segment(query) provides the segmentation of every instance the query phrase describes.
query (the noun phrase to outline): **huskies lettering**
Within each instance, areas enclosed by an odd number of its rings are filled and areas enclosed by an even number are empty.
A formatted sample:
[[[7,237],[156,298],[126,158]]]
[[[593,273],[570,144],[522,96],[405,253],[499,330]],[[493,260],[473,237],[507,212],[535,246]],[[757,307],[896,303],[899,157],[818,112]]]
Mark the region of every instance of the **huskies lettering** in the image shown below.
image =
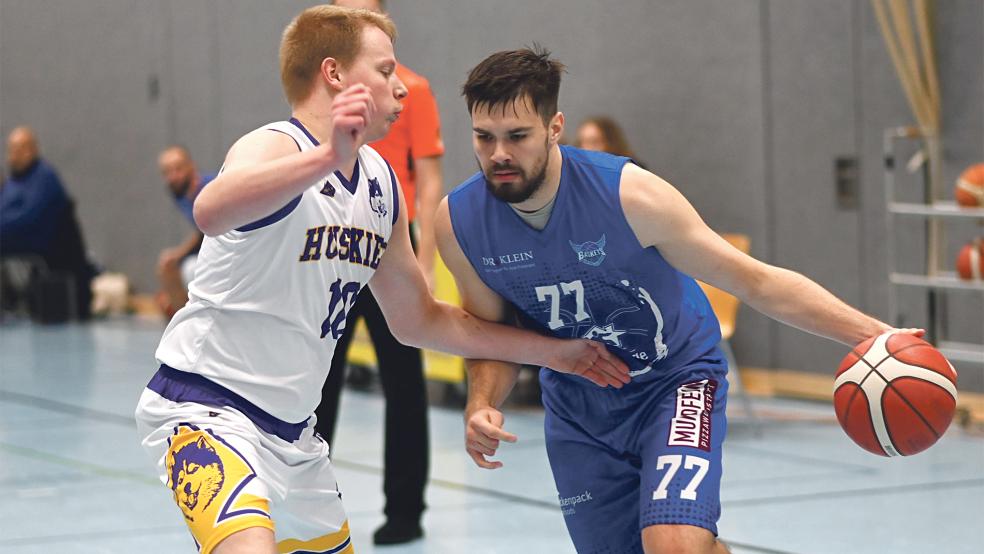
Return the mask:
[[[378,268],[382,253],[387,248],[387,243],[384,238],[369,231],[360,228],[335,226],[323,226],[307,229],[303,248],[298,261],[302,262],[325,260],[342,260],[374,269]]]

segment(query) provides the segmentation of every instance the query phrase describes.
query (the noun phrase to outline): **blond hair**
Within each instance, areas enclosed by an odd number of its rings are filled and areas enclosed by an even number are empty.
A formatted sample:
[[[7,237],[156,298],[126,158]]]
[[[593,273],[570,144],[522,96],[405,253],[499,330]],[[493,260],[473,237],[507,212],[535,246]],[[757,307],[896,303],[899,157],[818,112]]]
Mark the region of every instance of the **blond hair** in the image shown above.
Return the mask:
[[[396,27],[388,16],[363,9],[351,9],[328,5],[322,5],[309,8],[300,13],[284,30],[280,48],[281,80],[287,100],[292,105],[307,99],[311,92],[314,77],[319,73],[323,59],[332,57],[343,67],[347,67],[356,59],[361,50],[361,37],[363,28],[370,25],[377,27],[387,34],[393,41],[396,37]]]

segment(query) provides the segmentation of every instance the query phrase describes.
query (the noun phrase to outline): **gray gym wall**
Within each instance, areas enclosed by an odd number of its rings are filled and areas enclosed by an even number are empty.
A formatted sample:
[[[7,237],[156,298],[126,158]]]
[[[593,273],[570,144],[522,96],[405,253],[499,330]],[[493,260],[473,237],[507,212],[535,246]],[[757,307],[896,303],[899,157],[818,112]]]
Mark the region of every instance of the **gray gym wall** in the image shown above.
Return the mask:
[[[428,77],[440,105],[446,146],[445,186],[448,190],[476,170],[470,143],[470,121],[458,92],[468,70],[490,52],[541,42],[568,66],[560,101],[570,132],[589,114],[610,114],[622,124],[642,162],[684,191],[714,230],[749,234],[756,257],[807,274],[853,305],[884,318],[888,299],[882,148],[882,129],[913,122],[867,0],[621,0],[614,2],[547,0],[391,0],[388,6],[400,30],[396,53],[405,64]],[[0,0],[0,131],[5,135],[14,125],[29,124],[38,131],[44,155],[55,164],[78,205],[88,245],[95,259],[109,270],[126,272],[141,293],[155,290],[154,268],[158,252],[186,235],[188,227],[171,204],[155,168],[157,151],[173,141],[189,146],[203,171],[216,171],[231,143],[246,131],[289,114],[278,81],[277,46],[283,25],[311,2],[248,0]],[[940,0],[937,20],[938,58],[944,105],[945,182],[949,185],[962,168],[984,158],[984,4],[979,0]],[[772,322],[747,308],[742,310],[734,343],[741,365],[832,372],[846,348]],[[950,297],[950,335],[968,342],[984,342],[984,294],[963,294]],[[855,156],[861,165],[857,209],[838,208],[834,182],[834,157]],[[924,262],[920,221],[901,227],[897,265],[918,268]],[[902,293],[907,325],[927,326],[923,291]],[[961,375],[962,389],[984,391],[984,370],[970,364]],[[952,231],[948,261],[976,229],[965,226]]]

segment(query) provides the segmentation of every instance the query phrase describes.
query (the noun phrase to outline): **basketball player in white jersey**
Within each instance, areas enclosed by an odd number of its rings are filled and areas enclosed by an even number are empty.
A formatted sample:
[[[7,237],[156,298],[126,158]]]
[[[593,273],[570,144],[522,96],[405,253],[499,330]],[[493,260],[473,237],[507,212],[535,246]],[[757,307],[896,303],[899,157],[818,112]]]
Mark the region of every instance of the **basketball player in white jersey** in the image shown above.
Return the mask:
[[[141,397],[136,413],[144,445],[156,462],[202,553],[353,552],[348,526],[328,457],[328,447],[313,431],[313,416],[335,343],[344,331],[346,315],[361,287],[369,283],[396,337],[410,344],[462,355],[544,365],[616,388],[628,381],[628,368],[595,342],[558,340],[488,323],[432,298],[411,249],[404,202],[391,168],[366,142],[382,137],[398,116],[406,89],[395,75],[394,26],[387,17],[367,11],[321,6],[303,11],[285,30],[281,46],[281,77],[294,116],[288,121],[269,124],[240,138],[229,151],[222,172],[198,197],[193,211],[205,236],[196,277],[189,285],[189,302],[168,325],[156,354],[161,365]]]

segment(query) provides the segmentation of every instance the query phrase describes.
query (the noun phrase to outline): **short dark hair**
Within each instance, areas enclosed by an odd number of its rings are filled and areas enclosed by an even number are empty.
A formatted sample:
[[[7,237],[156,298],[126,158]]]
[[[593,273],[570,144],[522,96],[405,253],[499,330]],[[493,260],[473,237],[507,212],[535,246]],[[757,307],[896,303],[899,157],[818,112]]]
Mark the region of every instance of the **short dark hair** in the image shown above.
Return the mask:
[[[489,56],[470,71],[466,82],[462,88],[462,93],[466,98],[467,106],[470,114],[478,107],[485,107],[491,110],[499,106],[504,110],[514,102],[528,96],[534,108],[540,115],[546,125],[557,112],[558,99],[561,75],[566,69],[564,65],[558,61],[550,59],[550,52],[535,43],[534,46],[517,50],[497,52]]]

